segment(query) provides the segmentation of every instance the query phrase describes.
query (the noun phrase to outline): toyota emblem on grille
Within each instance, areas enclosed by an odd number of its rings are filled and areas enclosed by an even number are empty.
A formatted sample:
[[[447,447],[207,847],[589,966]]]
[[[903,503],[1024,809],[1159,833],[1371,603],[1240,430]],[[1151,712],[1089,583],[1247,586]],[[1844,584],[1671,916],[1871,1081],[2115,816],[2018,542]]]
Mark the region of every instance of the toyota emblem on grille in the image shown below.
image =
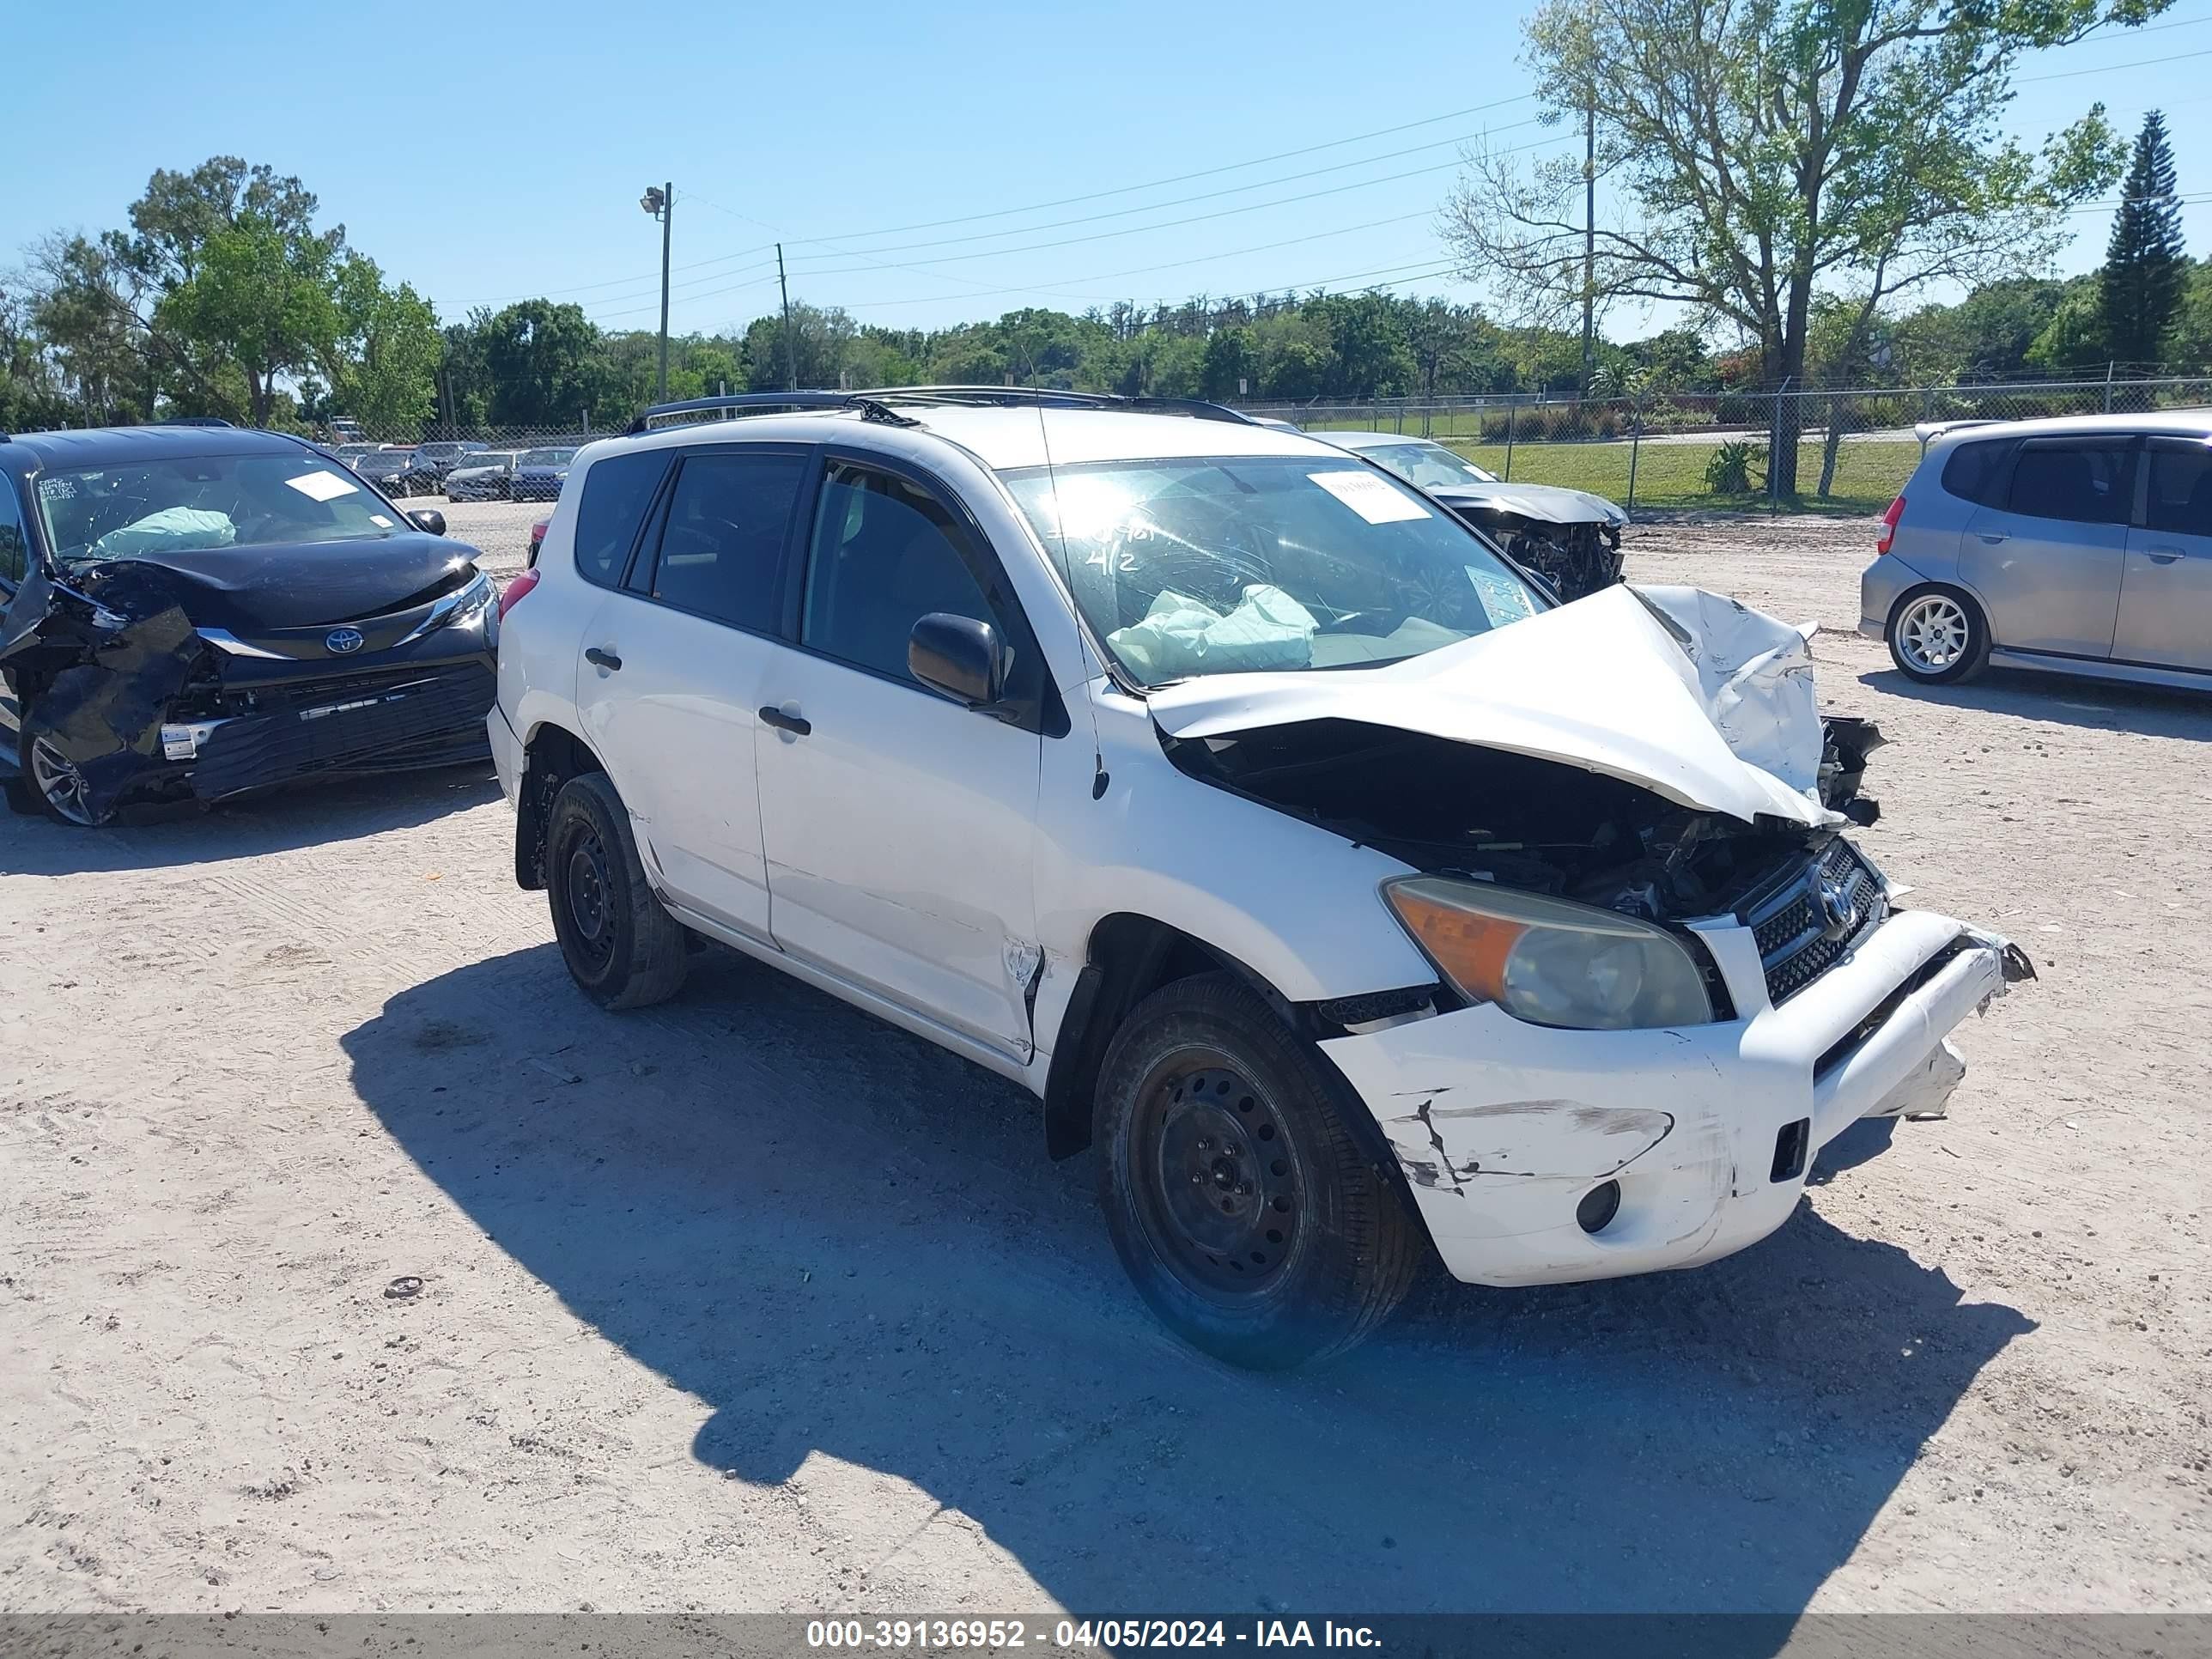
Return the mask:
[[[1856,920],[1856,910],[1845,882],[1824,878],[1818,883],[1815,897],[1824,924],[1823,937],[1832,940],[1844,938],[1851,930]]]
[[[349,627],[334,629],[327,635],[325,641],[327,649],[333,654],[349,654],[361,649],[364,642],[364,636],[359,630]]]

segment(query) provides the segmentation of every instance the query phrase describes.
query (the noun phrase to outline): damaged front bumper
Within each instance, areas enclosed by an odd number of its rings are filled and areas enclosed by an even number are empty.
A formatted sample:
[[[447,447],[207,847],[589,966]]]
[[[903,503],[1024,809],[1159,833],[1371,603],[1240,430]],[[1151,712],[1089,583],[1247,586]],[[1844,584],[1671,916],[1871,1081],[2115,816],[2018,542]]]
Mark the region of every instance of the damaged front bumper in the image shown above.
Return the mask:
[[[1965,1069],[1946,1034],[2033,969],[2014,945],[1933,913],[1899,911],[1860,942],[1851,956],[1779,1006],[1771,1004],[1753,932],[1730,919],[1698,927],[1744,1018],[1709,1025],[1638,1031],[1561,1030],[1524,1023],[1487,1004],[1326,1041],[1321,1045],[1382,1126],[1445,1266],[1461,1280],[1498,1285],[1577,1281],[1701,1264],[1747,1247],[1778,1228],[1797,1204],[1814,1153],[1859,1117],[1938,1115]],[[1577,1220],[1578,1206],[1607,1182],[1618,1183],[1618,1205],[1607,1219],[1607,1193]]]

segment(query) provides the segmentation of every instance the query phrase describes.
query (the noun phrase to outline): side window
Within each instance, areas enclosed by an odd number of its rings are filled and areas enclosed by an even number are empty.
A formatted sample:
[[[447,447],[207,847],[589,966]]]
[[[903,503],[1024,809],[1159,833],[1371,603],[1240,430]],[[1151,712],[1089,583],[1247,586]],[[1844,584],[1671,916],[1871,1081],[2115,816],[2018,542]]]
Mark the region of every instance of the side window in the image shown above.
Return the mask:
[[[1957,498],[1985,506],[1999,506],[1999,494],[2004,485],[2006,471],[2004,465],[2014,448],[2014,441],[2000,440],[1963,443],[1954,449],[1944,467],[1941,483],[1945,492]]]
[[[755,632],[775,632],[778,623],[778,585],[787,532],[807,464],[797,453],[702,453],[686,455],[672,490],[652,577],[651,598]]]
[[[665,450],[647,450],[606,457],[595,462],[586,473],[578,509],[574,541],[576,568],[586,580],[602,586],[617,586],[641,520],[671,459]]]
[[[914,624],[924,615],[938,611],[991,622],[996,617],[963,554],[969,538],[937,498],[895,476],[848,463],[834,462],[828,471],[817,514],[808,567],[801,638],[812,649],[877,672],[910,680],[907,646]]]
[[[15,487],[11,480],[0,477],[0,580],[11,584],[20,583],[27,572],[27,543]]]
[[[2089,523],[2126,524],[2132,514],[2133,449],[2129,439],[2098,439],[2034,441],[2023,445],[2013,473],[2006,505],[2012,512],[2039,518]]]
[[[2212,441],[2153,441],[2147,455],[2149,470],[2146,522],[2149,530],[2167,533],[2212,537]]]

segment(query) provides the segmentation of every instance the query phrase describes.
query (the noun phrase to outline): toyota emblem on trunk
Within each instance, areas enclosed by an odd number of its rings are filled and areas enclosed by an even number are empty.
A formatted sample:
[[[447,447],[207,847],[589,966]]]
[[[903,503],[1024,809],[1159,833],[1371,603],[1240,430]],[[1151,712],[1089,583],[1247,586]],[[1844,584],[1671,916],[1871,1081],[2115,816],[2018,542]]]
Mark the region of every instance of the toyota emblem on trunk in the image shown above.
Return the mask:
[[[364,643],[364,636],[359,630],[348,627],[333,629],[325,638],[326,648],[333,654],[349,654],[360,649]]]

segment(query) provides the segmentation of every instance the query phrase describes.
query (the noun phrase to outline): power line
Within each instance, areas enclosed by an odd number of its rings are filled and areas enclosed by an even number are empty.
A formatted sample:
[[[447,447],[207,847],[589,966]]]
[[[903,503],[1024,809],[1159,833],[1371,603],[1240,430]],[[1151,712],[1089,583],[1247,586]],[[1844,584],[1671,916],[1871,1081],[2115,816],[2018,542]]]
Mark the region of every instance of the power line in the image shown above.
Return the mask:
[[[886,253],[951,246],[1056,229],[1168,209],[1364,167],[1490,136],[1487,132],[1463,135],[1300,173],[1146,204],[1006,230],[856,250],[840,250],[853,255]],[[1537,117],[1492,129],[1488,132],[1505,131],[1537,123]],[[800,239],[809,245],[824,245],[817,239]]]
[[[2097,75],[2154,66],[2212,55],[2212,47],[2192,52],[2173,54],[2156,59],[2147,59],[2017,78],[2013,82],[2017,85]]]
[[[1390,126],[1182,174],[1021,206],[865,231],[833,233],[830,237],[809,239],[788,238],[785,240],[804,241],[809,246],[827,246],[833,241],[866,240],[878,237],[1013,216],[1167,186],[1324,151],[1460,118],[1533,99],[1534,93],[1523,94]],[[490,300],[473,302],[462,309],[472,309],[475,304],[495,304],[517,299],[587,292],[649,281],[658,283],[657,273],[645,273],[559,289],[501,295]],[[773,244],[763,243],[732,252],[674,267],[678,271],[702,269],[767,251]],[[683,196],[744,222],[774,229],[763,222],[728,209],[689,189]],[[1270,181],[1256,181],[1245,188],[1264,188],[1267,183],[1291,182],[1313,174],[1296,174]],[[1012,235],[1052,227],[1031,226],[997,234]],[[860,257],[862,250],[835,249],[845,257]],[[1411,149],[1366,159],[1370,161],[1390,159],[1392,155],[1414,153]],[[1180,204],[1178,203],[1153,204],[1154,208]],[[1151,210],[1138,208],[1121,211],[1139,212]],[[1345,166],[1363,165],[1354,161]],[[1516,121],[1516,126],[1528,124]]]
[[[1231,164],[1227,164],[1163,179],[1017,207],[869,231],[832,233],[836,240],[865,240],[878,235],[897,234],[1015,216],[1176,185],[1399,133],[1525,101],[1536,96],[1530,92],[1435,116]]]
[[[1189,258],[1073,278],[1047,278],[1041,282],[990,287],[961,277],[956,273],[922,270],[921,266],[948,263],[944,259],[920,262],[909,266],[869,259],[866,266],[818,268],[803,275],[821,277],[854,274],[868,268],[909,269],[938,278],[968,282],[973,292],[967,294],[939,294],[920,300],[866,302],[856,308],[876,308],[890,303],[939,303],[948,300],[994,297],[1011,294],[1034,294],[1092,304],[1103,302],[1097,296],[1066,292],[1067,287],[1203,264],[1430,216],[1433,210],[1425,208],[1415,212],[1248,247],[1214,252]],[[963,259],[991,258],[1112,238],[1221,217],[1272,206],[1307,200],[1441,169],[1431,167],[1401,174],[1230,210],[1226,213],[1195,216],[1190,218],[1024,247],[997,250],[957,257]],[[739,283],[685,296],[688,301],[706,300],[763,283]],[[1518,154],[1564,142],[1563,138],[1548,138],[1498,152],[1501,155]],[[652,307],[638,307],[627,313],[605,313],[610,316],[629,314]],[[864,252],[853,251],[853,257],[869,258]],[[1456,161],[1444,167],[1457,167]]]

